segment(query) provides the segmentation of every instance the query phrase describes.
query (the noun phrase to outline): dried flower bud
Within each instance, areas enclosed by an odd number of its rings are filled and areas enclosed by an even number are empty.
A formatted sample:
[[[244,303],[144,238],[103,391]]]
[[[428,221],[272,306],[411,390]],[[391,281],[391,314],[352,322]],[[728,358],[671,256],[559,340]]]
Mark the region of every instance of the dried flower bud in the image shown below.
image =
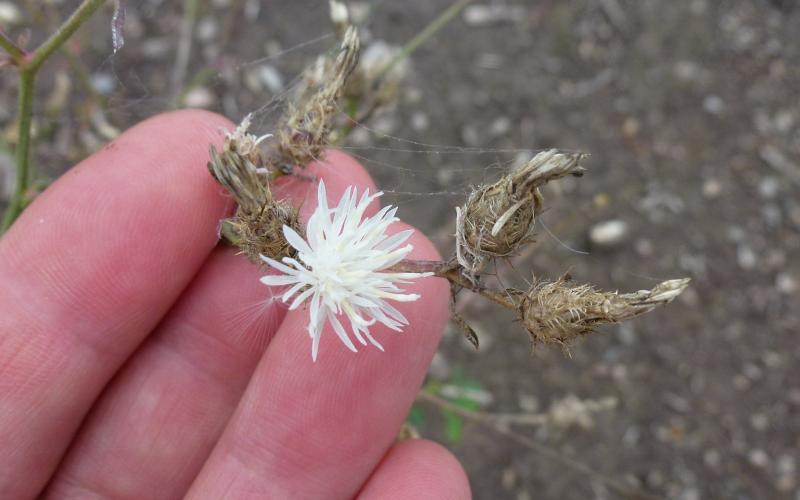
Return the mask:
[[[579,336],[593,332],[596,325],[607,323],[618,323],[635,317],[650,311],[656,307],[670,302],[688,287],[689,279],[676,279],[662,282],[651,290],[642,290],[634,293],[620,294],[616,292],[601,292],[588,285],[569,286],[567,277],[554,282],[541,282],[534,284],[530,290],[517,298],[521,320],[535,342],[566,344]]]
[[[333,64],[317,63],[315,69],[314,82],[319,85],[313,92],[306,85],[297,95],[296,101],[288,105],[287,111],[278,126],[277,145],[268,158],[267,167],[272,171],[289,173],[294,165],[304,167],[314,160],[319,159],[328,145],[333,119],[338,110],[338,103],[348,78],[358,63],[360,42],[357,31],[352,25],[346,31],[343,37],[340,51]]]
[[[386,43],[382,40],[376,40],[369,44],[363,51],[358,65],[348,81],[344,95],[361,103],[365,103],[367,108],[373,110],[392,104],[398,99],[402,86],[410,72],[410,63],[408,57],[401,57],[403,48]]]
[[[269,134],[257,137],[249,132],[252,115],[248,114],[233,132],[226,133],[223,145],[223,153],[230,152],[242,157],[257,167],[262,167],[264,162],[259,144],[266,139],[273,136]]]
[[[463,207],[457,208],[456,236],[457,240],[457,257],[459,264],[473,276],[481,271],[486,262],[491,258],[508,256],[516,252],[520,246],[530,241],[536,216],[542,208],[542,198],[538,188],[550,181],[568,175],[581,176],[584,170],[579,164],[586,155],[582,153],[565,153],[553,149],[539,153],[526,164],[492,184],[481,186],[472,193]]]
[[[226,135],[222,151],[218,153],[214,147],[210,147],[210,161],[207,166],[213,177],[230,192],[238,206],[235,216],[222,221],[221,232],[226,239],[237,246],[255,263],[261,263],[260,255],[266,255],[274,259],[290,256],[294,253],[282,232],[283,225],[288,225],[297,231],[301,231],[297,209],[287,202],[275,200],[267,183],[267,172],[257,167],[262,155],[257,146],[266,136],[258,139],[247,131],[251,120],[248,115],[234,132]]]

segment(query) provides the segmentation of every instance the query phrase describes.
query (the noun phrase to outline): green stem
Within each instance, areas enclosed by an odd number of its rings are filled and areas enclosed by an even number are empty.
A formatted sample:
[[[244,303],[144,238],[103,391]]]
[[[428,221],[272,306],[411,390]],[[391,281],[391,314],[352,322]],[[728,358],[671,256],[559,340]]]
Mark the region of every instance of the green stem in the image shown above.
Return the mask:
[[[106,0],[84,0],[68,19],[40,46],[32,54],[28,55],[13,43],[9,46],[10,39],[0,32],[0,45],[14,58],[19,70],[18,129],[18,140],[15,150],[16,172],[16,186],[2,221],[2,232],[6,231],[25,208],[29,180],[31,131],[36,76],[43,63],[69,39],[81,25],[85,23],[98,8],[104,4]]]
[[[27,71],[20,71],[20,84],[18,104],[18,139],[15,150],[16,174],[16,184],[14,192],[4,215],[2,226],[3,232],[8,229],[24,208],[26,203],[26,194],[29,177],[29,152],[33,99],[35,87],[35,73]]]
[[[50,55],[60,48],[63,43],[71,37],[77,29],[89,19],[99,7],[103,5],[106,0],[84,0],[82,3],[51,37],[46,40],[40,47],[35,50],[27,64],[25,66],[25,70],[36,72]]]
[[[27,53],[21,48],[7,35],[0,29],[0,48],[4,49],[9,54],[16,65],[21,65],[24,61],[27,55]]]
[[[408,42],[402,48],[386,65],[381,71],[376,79],[376,87],[397,64],[408,57],[444,27],[473,0],[459,0],[445,10]]]

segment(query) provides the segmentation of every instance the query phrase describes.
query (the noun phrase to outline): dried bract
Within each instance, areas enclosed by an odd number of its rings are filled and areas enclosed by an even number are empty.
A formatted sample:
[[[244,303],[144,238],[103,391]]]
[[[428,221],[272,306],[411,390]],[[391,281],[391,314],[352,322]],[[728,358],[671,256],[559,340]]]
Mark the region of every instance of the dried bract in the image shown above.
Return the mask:
[[[344,92],[345,96],[363,104],[369,110],[376,110],[392,104],[397,101],[404,83],[410,71],[410,64],[407,58],[401,57],[403,48],[391,45],[382,40],[375,40],[364,49],[359,63],[348,82]]]
[[[230,192],[238,206],[235,216],[222,221],[220,231],[226,239],[237,246],[255,263],[261,263],[260,255],[266,255],[275,259],[293,255],[293,251],[283,234],[282,229],[284,225],[290,226],[297,231],[301,231],[297,209],[288,202],[275,200],[267,183],[266,171],[260,166],[262,159],[258,145],[266,136],[258,138],[246,131],[251,123],[248,115],[234,132],[226,135],[222,151],[218,153],[214,147],[210,147],[210,161],[207,166],[213,177]]]
[[[295,165],[305,167],[311,162],[320,158],[328,144],[333,121],[338,109],[338,103],[348,78],[358,63],[360,48],[360,43],[357,31],[352,25],[345,32],[339,53],[333,64],[327,64],[323,61],[317,64],[320,74],[314,77],[314,82],[319,86],[312,91],[312,87],[306,87],[298,93],[296,101],[288,105],[286,113],[278,126],[277,142],[267,161],[267,166],[272,172],[289,173]]]
[[[553,343],[564,345],[578,337],[593,332],[597,325],[607,323],[618,323],[651,311],[657,306],[669,303],[687,288],[690,279],[676,279],[663,282],[652,289],[623,294],[615,292],[601,292],[588,285],[570,286],[566,277],[553,282],[541,282],[534,284],[528,292],[517,297],[520,317],[534,342]]]
[[[543,200],[538,188],[548,182],[568,175],[581,176],[585,170],[578,163],[588,155],[562,152],[553,149],[541,152],[523,166],[492,184],[481,186],[472,193],[463,207],[457,208],[456,236],[457,261],[472,276],[477,275],[491,258],[513,255],[520,246],[531,241],[536,214],[541,211]]]

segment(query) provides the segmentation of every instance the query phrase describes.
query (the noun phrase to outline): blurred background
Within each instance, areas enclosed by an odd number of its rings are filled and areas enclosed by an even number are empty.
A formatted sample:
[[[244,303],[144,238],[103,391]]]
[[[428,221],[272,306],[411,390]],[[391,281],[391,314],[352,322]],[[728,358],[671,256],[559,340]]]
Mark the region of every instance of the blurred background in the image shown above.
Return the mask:
[[[466,465],[476,498],[549,499],[617,498],[623,489],[668,498],[800,499],[800,232],[800,9],[794,0],[532,0],[472,2],[396,70],[402,82],[389,103],[354,129],[341,144],[366,165],[407,219],[433,237],[445,256],[451,253],[455,205],[462,203],[471,185],[489,181],[538,150],[553,147],[590,153],[586,176],[549,185],[544,193],[548,210],[538,222],[537,242],[525,255],[497,265],[497,276],[510,286],[534,277],[555,279],[568,270],[575,280],[622,292],[648,288],[665,279],[691,276],[692,286],[672,304],[627,324],[605,328],[565,350],[540,346],[532,350],[526,332],[505,313],[462,292],[458,308],[480,335],[482,347],[476,352],[454,326],[447,332],[423,390],[454,407],[445,407],[421,398],[408,417],[423,435],[446,443]],[[269,132],[304,68],[337,45],[326,1],[188,0],[127,2],[123,48],[112,51],[111,2],[47,65],[39,81],[32,157],[39,189],[133,123],[174,107],[199,107],[221,112],[235,121],[255,110],[255,133]],[[453,2],[447,0],[349,2],[366,45],[403,46]],[[77,5],[77,1],[0,1],[0,26],[37,44]],[[0,72],[0,205],[4,205],[12,189],[16,74],[4,67]]]

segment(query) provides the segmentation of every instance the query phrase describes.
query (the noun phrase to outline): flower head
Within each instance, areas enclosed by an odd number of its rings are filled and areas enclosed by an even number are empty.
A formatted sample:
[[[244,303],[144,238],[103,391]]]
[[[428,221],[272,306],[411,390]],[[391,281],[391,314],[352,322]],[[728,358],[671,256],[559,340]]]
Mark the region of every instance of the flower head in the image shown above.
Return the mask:
[[[234,131],[226,131],[224,140],[223,151],[232,151],[240,156],[249,159],[256,167],[262,163],[259,149],[258,148],[259,144],[266,139],[272,137],[272,134],[268,134],[258,137],[249,132],[252,118],[252,112],[244,118]]]
[[[386,206],[373,217],[364,217],[364,213],[372,201],[384,193],[379,192],[371,195],[366,190],[359,199],[355,188],[349,186],[335,208],[328,207],[324,183],[320,180],[318,192],[318,206],[307,223],[305,240],[291,227],[283,226],[283,232],[287,240],[297,252],[297,259],[286,257],[280,262],[262,255],[264,261],[283,274],[263,276],[261,282],[269,286],[290,286],[281,298],[293,311],[306,301],[310,302],[308,331],[312,341],[312,359],[316,360],[322,330],[326,321],[330,322],[339,339],[353,352],[357,350],[340,320],[339,315],[349,320],[351,333],[363,346],[368,342],[383,351],[382,346],[370,335],[369,327],[378,322],[398,332],[409,323],[403,314],[387,302],[391,300],[403,302],[416,301],[420,296],[416,294],[406,294],[396,285],[431,274],[392,272],[388,269],[401,261],[413,248],[410,244],[402,245],[412,234],[414,230],[406,230],[388,237],[385,230],[396,220],[396,207]]]

